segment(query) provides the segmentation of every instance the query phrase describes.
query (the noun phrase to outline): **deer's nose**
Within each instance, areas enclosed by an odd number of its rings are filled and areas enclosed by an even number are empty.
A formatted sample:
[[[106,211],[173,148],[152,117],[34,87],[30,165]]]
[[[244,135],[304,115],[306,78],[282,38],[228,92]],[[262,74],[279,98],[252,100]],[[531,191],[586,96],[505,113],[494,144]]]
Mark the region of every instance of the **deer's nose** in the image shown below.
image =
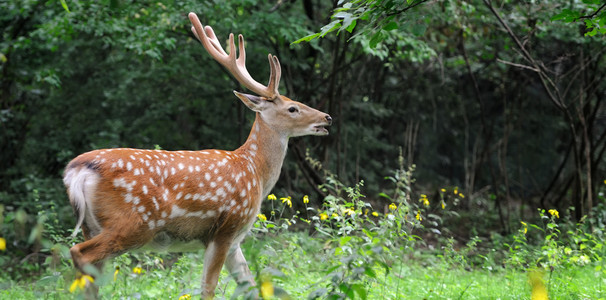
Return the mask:
[[[325,117],[326,120],[329,124],[329,126],[332,122],[332,118],[331,116],[327,114]]]

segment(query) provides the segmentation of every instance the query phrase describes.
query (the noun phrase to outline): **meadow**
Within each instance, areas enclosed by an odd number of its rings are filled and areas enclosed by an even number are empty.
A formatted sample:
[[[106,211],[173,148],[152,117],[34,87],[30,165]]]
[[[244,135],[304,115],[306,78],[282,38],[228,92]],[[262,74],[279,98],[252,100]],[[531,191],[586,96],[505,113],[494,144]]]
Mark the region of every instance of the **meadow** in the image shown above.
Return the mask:
[[[576,223],[570,221],[570,212],[538,209],[530,220],[518,220],[516,233],[507,235],[483,232],[481,219],[489,217],[490,212],[479,199],[470,204],[469,210],[477,213],[472,217],[457,213],[457,207],[468,200],[456,187],[440,189],[437,202],[422,193],[413,199],[410,187],[413,171],[400,169],[390,179],[395,183],[391,195],[383,194],[391,203],[383,210],[374,208],[361,193],[362,182],[353,187],[346,187],[333,177],[322,188],[331,193],[320,208],[310,208],[308,195],[301,199],[271,194],[265,202],[265,214],[259,214],[253,230],[241,245],[255,277],[256,286],[237,286],[224,269],[217,293],[217,299],[247,299],[257,297],[267,299],[606,299],[606,273],[603,231],[604,225],[596,215]],[[72,268],[68,248],[74,242],[47,223],[40,252],[46,254],[42,263],[35,265],[25,260],[0,275],[0,299],[85,299],[87,281],[95,281],[102,299],[190,299],[199,297],[203,249],[196,253],[174,254],[150,253],[131,253],[120,256],[106,263],[102,273],[91,271],[95,278],[83,277]],[[472,227],[479,235],[467,240],[456,239],[459,229]],[[0,257],[8,261],[10,248],[4,247]],[[294,211],[292,205],[297,202],[307,208],[303,211]]]

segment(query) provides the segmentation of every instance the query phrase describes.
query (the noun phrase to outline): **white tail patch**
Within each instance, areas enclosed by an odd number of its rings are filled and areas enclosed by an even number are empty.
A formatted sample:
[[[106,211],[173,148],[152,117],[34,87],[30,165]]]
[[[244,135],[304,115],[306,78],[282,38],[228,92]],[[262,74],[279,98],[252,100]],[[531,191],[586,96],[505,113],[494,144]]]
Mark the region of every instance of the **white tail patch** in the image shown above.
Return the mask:
[[[78,220],[75,228],[72,237],[76,236],[84,221],[86,221],[87,227],[89,228],[91,236],[94,236],[101,231],[101,226],[94,215],[91,203],[100,177],[96,172],[86,167],[78,167],[76,168],[72,168],[66,171],[63,179],[64,183],[68,190],[68,195],[71,203],[78,215]]]

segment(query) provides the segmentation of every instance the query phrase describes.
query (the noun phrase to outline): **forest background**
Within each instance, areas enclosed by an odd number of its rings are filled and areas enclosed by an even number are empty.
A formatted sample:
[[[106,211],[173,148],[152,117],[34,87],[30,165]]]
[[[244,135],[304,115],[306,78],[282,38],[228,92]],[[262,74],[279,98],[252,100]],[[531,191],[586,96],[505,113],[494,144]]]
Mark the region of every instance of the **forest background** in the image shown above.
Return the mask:
[[[603,228],[606,221],[604,193],[606,182],[606,58],[606,18],[602,1],[315,1],[311,0],[287,1],[131,1],[110,0],[104,1],[0,1],[2,37],[0,44],[0,200],[1,232],[12,255],[0,261],[4,266],[27,259],[42,261],[40,237],[50,234],[44,224],[50,222],[57,233],[64,233],[75,224],[60,176],[68,161],[81,153],[98,148],[125,147],[174,150],[235,149],[245,141],[254,115],[233,96],[232,89],[243,91],[236,81],[202,49],[191,33],[187,13],[193,11],[222,38],[232,31],[246,36],[249,72],[261,82],[267,77],[267,52],[277,55],[283,67],[281,93],[332,115],[335,120],[328,137],[292,138],[283,171],[273,193],[299,199],[308,194],[311,206],[320,208],[332,190],[321,187],[334,177],[348,187],[363,181],[362,193],[375,210],[386,214],[392,201],[394,172],[414,169],[407,200],[427,198],[436,212],[442,204],[455,211],[449,233],[462,244],[473,238],[516,233],[520,219],[535,218],[537,208],[554,209],[573,223],[588,220],[593,228]],[[50,210],[57,213],[50,220],[39,213]],[[294,202],[293,211],[306,209],[302,202]]]

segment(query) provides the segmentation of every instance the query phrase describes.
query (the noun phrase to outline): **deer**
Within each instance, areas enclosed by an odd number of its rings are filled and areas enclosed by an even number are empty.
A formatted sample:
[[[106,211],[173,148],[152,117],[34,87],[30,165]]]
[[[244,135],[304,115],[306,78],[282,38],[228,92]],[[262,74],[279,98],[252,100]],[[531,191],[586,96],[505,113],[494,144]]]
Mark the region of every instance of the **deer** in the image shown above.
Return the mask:
[[[247,94],[233,91],[236,97],[256,114],[248,137],[242,146],[232,151],[222,150],[176,151],[117,148],[95,150],[76,156],[65,168],[63,179],[77,222],[72,235],[76,236],[81,228],[84,241],[71,247],[70,252],[74,266],[84,275],[91,265],[100,271],[106,260],[129,251],[145,250],[175,252],[184,252],[204,248],[201,297],[206,300],[214,297],[220,271],[224,265],[237,283],[256,285],[239,244],[255,222],[262,203],[278,180],[287,150],[289,138],[308,135],[325,136],[329,134],[327,128],[332,122],[331,116],[280,94],[278,89],[281,75],[281,65],[276,55],[268,54],[270,73],[268,85],[264,85],[253,79],[246,68],[246,57],[243,35],[238,35],[238,57],[233,32],[229,36],[229,54],[225,51],[211,27],[202,25],[197,15],[192,12],[188,15],[192,25],[192,32],[212,58],[224,67],[240,84],[255,94]]]

